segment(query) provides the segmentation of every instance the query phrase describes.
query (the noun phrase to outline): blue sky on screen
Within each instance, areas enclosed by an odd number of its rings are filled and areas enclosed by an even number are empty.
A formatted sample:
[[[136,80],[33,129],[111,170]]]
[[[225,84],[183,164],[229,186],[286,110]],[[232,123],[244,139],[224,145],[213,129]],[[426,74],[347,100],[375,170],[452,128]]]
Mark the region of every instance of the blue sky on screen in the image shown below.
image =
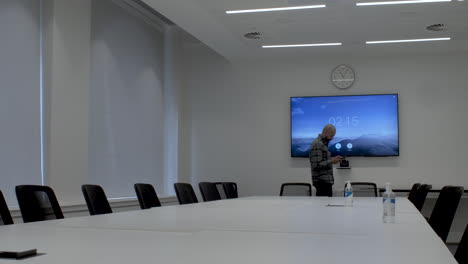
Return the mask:
[[[362,135],[396,136],[398,132],[397,95],[364,95],[360,96],[340,96],[318,97],[295,97],[291,98],[291,126],[293,138],[305,138],[316,137],[327,123],[333,123],[337,128],[336,138],[356,138]]]

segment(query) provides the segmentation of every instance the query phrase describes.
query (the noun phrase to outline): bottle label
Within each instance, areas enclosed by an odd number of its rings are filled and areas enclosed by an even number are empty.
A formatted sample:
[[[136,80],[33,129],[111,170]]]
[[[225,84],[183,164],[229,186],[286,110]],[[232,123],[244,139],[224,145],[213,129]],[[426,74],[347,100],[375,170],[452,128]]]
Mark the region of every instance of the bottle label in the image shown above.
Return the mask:
[[[395,207],[396,199],[394,198],[387,199],[389,198],[384,198],[383,201],[384,206],[383,211],[384,217],[391,216],[395,216]]]
[[[353,192],[352,191],[348,191],[345,193],[345,197],[349,197],[352,196]]]

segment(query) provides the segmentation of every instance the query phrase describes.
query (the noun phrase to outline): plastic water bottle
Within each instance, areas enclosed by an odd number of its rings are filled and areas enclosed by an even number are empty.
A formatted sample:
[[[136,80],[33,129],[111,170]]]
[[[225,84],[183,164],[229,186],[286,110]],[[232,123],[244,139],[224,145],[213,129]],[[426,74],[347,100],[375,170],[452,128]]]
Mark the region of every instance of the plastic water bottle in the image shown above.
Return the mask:
[[[392,191],[390,183],[386,183],[386,190],[383,195],[383,222],[386,223],[395,223],[395,201],[396,203],[395,193]]]
[[[348,207],[352,207],[353,205],[353,190],[350,181],[347,181],[347,183],[345,189],[345,201],[344,205]]]

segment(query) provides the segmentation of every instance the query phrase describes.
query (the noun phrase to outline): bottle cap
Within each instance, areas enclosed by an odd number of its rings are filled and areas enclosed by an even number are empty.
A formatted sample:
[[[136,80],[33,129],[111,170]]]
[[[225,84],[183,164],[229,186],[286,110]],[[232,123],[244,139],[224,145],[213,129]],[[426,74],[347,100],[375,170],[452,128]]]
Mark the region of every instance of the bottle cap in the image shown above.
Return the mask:
[[[391,184],[390,183],[386,183],[385,186],[386,191],[389,191],[390,193],[391,189]]]

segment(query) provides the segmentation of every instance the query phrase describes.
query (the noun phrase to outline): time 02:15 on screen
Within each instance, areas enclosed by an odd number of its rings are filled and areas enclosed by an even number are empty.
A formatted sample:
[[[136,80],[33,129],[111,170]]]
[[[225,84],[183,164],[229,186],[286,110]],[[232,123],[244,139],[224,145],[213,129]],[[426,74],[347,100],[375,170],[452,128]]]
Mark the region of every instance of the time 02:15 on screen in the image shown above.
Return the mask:
[[[348,127],[353,126],[355,127],[359,125],[359,117],[357,116],[346,116],[342,117],[339,116],[335,117],[330,117],[328,121],[328,123],[333,125],[337,127],[341,127],[346,126]]]

